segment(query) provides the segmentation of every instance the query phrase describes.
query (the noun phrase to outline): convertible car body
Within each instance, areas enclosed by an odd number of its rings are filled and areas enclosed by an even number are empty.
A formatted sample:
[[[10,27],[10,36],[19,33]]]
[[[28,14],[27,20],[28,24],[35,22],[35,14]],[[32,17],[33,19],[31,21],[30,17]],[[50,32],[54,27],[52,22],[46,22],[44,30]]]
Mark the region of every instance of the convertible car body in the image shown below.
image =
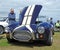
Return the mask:
[[[43,23],[36,22],[36,20],[38,17],[39,13],[41,10],[42,6],[40,5],[30,5],[32,6],[28,6],[23,9],[21,15],[22,19],[19,26],[17,28],[17,26],[13,24],[13,25],[8,26],[6,36],[8,41],[10,42],[14,40],[20,41],[23,42],[28,42],[38,40],[45,41],[47,45],[52,45],[53,39],[52,28],[51,24],[50,24],[46,22],[41,22]],[[12,27],[16,26],[15,27],[15,28]],[[12,30],[11,31],[11,29],[12,29]]]

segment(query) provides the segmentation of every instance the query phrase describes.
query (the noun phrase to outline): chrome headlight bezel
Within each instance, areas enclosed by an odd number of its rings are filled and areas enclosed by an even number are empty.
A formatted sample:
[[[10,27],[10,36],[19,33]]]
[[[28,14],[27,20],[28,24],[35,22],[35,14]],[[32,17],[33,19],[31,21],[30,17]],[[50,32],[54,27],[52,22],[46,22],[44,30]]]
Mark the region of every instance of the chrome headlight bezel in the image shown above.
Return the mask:
[[[45,32],[45,28],[43,27],[38,27],[38,33],[43,34]]]

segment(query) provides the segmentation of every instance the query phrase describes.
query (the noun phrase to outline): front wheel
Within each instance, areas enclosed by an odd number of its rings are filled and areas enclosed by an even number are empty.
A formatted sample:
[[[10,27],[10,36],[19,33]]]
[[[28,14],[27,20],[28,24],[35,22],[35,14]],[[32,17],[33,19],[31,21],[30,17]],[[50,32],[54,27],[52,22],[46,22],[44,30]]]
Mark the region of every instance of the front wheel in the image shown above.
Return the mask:
[[[7,41],[9,42],[13,42],[14,40],[15,39],[11,39],[9,34],[6,34]]]
[[[14,41],[12,40],[14,39],[7,38],[7,39],[9,43]]]
[[[4,33],[4,29],[3,26],[0,26],[0,34],[3,34]]]
[[[53,42],[53,35],[52,31],[51,31],[48,37],[46,44],[49,46],[51,46]]]

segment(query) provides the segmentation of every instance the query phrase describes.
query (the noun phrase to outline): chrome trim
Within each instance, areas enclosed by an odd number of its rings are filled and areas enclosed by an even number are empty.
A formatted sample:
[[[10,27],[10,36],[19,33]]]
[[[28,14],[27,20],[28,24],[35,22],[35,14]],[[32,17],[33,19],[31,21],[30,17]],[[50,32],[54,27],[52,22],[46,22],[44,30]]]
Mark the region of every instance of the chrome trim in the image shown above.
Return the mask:
[[[33,37],[32,38],[32,33],[30,33],[30,32],[25,30],[21,31],[22,30],[18,31],[19,30],[15,31],[12,35],[12,36],[15,40],[27,42],[31,40]],[[18,36],[18,37],[17,38],[17,36]]]

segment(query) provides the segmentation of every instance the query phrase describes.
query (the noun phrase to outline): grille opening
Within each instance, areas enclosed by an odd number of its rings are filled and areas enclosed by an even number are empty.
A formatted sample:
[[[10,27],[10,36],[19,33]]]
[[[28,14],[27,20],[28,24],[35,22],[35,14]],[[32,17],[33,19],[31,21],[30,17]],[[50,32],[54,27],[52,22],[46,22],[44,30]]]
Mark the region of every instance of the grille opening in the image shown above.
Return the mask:
[[[31,33],[30,33],[26,31],[21,31],[17,32],[14,32],[13,34],[13,38],[19,41],[28,41],[32,38]]]

